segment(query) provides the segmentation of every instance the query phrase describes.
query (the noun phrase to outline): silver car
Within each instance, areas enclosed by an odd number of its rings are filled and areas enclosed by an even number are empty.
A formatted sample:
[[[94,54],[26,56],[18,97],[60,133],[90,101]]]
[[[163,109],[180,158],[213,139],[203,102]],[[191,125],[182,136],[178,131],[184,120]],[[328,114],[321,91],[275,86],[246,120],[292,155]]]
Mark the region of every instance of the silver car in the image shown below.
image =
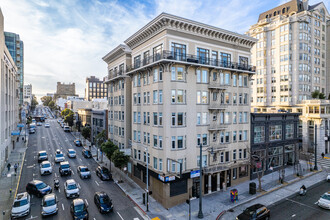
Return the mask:
[[[67,154],[69,158],[76,158],[76,151],[73,149],[68,149],[68,150]]]
[[[330,209],[330,191],[325,193],[320,197],[320,198],[317,203],[321,208]]]
[[[47,216],[55,214],[57,214],[58,210],[58,206],[57,205],[58,201],[56,195],[53,193],[46,195],[43,197],[41,207],[42,207],[41,214],[43,216]]]

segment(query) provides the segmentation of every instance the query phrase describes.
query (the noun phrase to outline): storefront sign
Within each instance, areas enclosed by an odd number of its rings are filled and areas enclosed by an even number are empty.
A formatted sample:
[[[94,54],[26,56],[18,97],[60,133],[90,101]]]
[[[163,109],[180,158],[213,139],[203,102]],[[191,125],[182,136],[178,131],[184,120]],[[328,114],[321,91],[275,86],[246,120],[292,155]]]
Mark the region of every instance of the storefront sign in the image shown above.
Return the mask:
[[[158,179],[162,181],[163,182],[167,182],[174,181],[175,180],[175,176],[169,176],[165,177],[160,175],[158,175]]]
[[[162,181],[164,182],[165,180],[164,176],[158,175],[158,178]]]
[[[190,176],[190,178],[195,178],[200,176],[200,170],[195,170],[197,171],[191,171]]]

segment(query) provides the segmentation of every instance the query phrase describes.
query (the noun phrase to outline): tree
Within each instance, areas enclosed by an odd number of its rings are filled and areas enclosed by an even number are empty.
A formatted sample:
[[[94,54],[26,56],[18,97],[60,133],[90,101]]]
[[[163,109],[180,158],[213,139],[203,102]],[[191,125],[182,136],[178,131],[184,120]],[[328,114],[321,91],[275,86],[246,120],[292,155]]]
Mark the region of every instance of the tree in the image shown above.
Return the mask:
[[[258,180],[258,191],[262,192],[262,185],[261,180],[264,174],[264,172],[266,168],[266,150],[262,150],[258,151],[252,152],[252,154],[249,153],[251,157],[250,164],[251,169],[252,169],[256,172]],[[247,151],[249,152],[249,148],[247,146]]]
[[[48,96],[43,96],[43,98],[42,96],[40,100],[42,101],[42,102],[44,106],[49,106],[49,104],[52,100],[52,97]]]
[[[116,150],[115,150],[111,158],[114,163],[114,165],[120,169],[121,169],[126,166],[129,161],[129,156],[124,154],[123,152],[118,149]]]
[[[48,105],[51,110],[54,110],[56,108],[55,103],[54,101],[50,101]]]
[[[69,109],[65,109],[61,112],[61,116],[64,117],[70,114],[71,112],[73,115],[73,111]]]
[[[109,159],[110,161],[110,172],[111,170],[111,163],[112,157],[115,151],[119,149],[117,145],[115,145],[111,140],[107,140],[109,141],[102,143],[101,147],[102,151],[103,152],[104,152]]]
[[[324,93],[319,93],[319,99],[325,99],[326,98]]]
[[[33,95],[33,98],[31,102],[31,108],[33,109],[39,104],[36,97]]]
[[[320,94],[318,90],[315,90],[315,91],[311,93],[312,98],[315,99],[319,98],[319,94]]]
[[[101,131],[101,132],[96,135],[95,140],[95,141],[97,145],[97,147],[99,147],[106,141],[107,137],[106,131],[104,130]],[[101,162],[103,162],[103,155],[101,158]],[[97,160],[98,158],[98,150],[97,152]],[[101,147],[101,151],[102,153],[102,149]]]
[[[91,134],[91,131],[90,127],[85,127],[82,129],[81,135],[82,133],[82,135],[85,139],[89,139]]]
[[[66,122],[72,129],[73,124],[74,116],[73,112],[70,112],[69,114],[65,116],[64,122]]]

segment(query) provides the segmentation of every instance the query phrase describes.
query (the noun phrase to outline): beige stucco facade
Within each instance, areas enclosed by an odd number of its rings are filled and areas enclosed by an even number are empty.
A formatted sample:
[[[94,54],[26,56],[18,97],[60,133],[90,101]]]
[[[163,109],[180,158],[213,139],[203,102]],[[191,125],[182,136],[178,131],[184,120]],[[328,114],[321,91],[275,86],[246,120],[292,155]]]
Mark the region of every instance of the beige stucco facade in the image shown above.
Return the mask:
[[[329,90],[327,87],[327,66],[326,62],[327,56],[327,46],[326,42],[328,38],[326,21],[330,18],[327,10],[322,2],[314,5],[309,5],[307,0],[293,0],[261,14],[257,24],[251,26],[247,33],[251,36],[257,38],[258,42],[252,47],[252,62],[256,67],[256,74],[253,78],[252,85],[252,99],[251,106],[262,109],[268,107],[285,107],[290,108],[300,103],[304,100],[311,99],[311,93],[316,90],[328,96]]]
[[[126,61],[127,66],[122,78],[131,83],[130,88],[126,87],[125,105],[127,104],[126,97],[130,96],[130,117],[131,123],[125,129],[125,133],[131,132],[131,155],[132,161],[129,173],[136,182],[145,187],[147,157],[149,162],[149,189],[153,192],[152,196],[167,208],[183,202],[190,196],[196,196],[200,178],[190,177],[191,172],[199,170],[200,145],[202,147],[203,181],[203,194],[219,191],[225,186],[231,186],[249,179],[249,173],[247,149],[249,145],[250,116],[250,79],[254,72],[253,68],[250,64],[250,50],[256,39],[168,14],[163,13],[125,41],[126,45],[130,48],[131,64]],[[112,60],[111,66],[107,60],[110,75],[108,80],[111,87],[112,79],[111,70],[124,61],[118,58]],[[109,116],[112,108],[111,99],[111,88],[108,88],[110,98]],[[109,125],[118,123],[110,120]],[[104,59],[111,57],[111,51]],[[180,176],[180,163],[182,172]]]

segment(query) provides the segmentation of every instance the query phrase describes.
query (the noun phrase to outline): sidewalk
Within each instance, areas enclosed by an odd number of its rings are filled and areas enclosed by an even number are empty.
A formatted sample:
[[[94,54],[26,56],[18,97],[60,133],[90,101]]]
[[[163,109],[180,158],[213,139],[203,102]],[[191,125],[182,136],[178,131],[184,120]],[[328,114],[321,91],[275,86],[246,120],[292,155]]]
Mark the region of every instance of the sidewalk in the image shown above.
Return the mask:
[[[19,142],[15,142],[16,145],[14,150],[10,154],[6,163],[5,169],[2,171],[0,179],[0,205],[1,215],[0,219],[10,219],[10,212],[14,199],[16,195],[16,191],[18,187],[18,184],[20,177],[27,147],[28,141],[28,135],[26,141],[27,142],[22,141],[21,136]],[[16,163],[20,163],[17,170],[17,174],[15,176],[14,165]],[[8,173],[7,166],[8,163],[12,164],[10,170]],[[10,189],[13,191],[10,193]],[[5,212],[5,215],[2,213]]]
[[[258,192],[254,195],[249,194],[249,182],[255,182],[258,188],[258,179],[244,182],[233,187],[229,187],[226,191],[207,194],[203,196],[203,209],[204,219],[216,219],[223,211],[231,209],[241,209],[245,208],[245,205],[254,204],[260,202],[266,205],[269,203],[273,203],[296,192],[303,183],[308,187],[316,183],[325,179],[326,173],[325,171],[317,172],[309,171],[309,166],[306,161],[300,161],[301,165],[301,176],[297,177],[293,166],[285,169],[285,174],[284,183],[280,184],[278,180],[279,176],[279,171],[263,176],[262,181],[262,186],[263,192]],[[142,201],[142,195],[145,191],[131,179],[128,176],[112,165],[112,172],[114,180],[127,196],[145,213],[146,207]],[[172,220],[179,219],[188,219],[188,205],[184,203],[171,208],[168,210],[164,208],[150,196],[149,199],[149,212],[147,212],[149,219],[152,218],[157,217],[161,219],[168,219]],[[191,215],[192,219],[198,219],[199,199],[195,199],[191,201]],[[230,189],[237,189],[239,201],[235,203],[230,202]],[[225,213],[222,219],[235,219],[237,212],[232,213]],[[92,147],[91,151],[94,159],[101,165],[101,157],[99,152],[99,160],[96,159],[96,148]],[[109,160],[104,155],[102,165],[109,167]],[[118,180],[122,180],[124,181],[118,184]]]

